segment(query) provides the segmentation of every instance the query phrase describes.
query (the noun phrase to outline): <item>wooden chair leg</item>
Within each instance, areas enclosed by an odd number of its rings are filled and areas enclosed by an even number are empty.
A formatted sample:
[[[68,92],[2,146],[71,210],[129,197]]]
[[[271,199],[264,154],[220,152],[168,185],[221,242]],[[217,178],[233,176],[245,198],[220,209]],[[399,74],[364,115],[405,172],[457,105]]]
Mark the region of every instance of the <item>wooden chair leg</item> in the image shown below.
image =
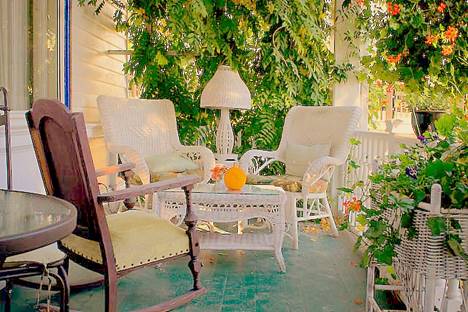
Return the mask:
[[[11,310],[11,306],[12,288],[12,283],[8,280],[6,280],[6,284],[3,290],[4,290],[5,302],[5,312],[10,312]]]
[[[188,228],[186,232],[189,238],[189,254],[190,256],[189,267],[192,273],[194,281],[193,289],[198,290],[202,288],[199,276],[201,269],[202,265],[201,260],[198,258],[200,250],[198,234],[196,230],[197,218],[192,208],[191,197],[191,191],[194,186],[183,187],[186,199],[187,213],[185,219],[185,223]]]
[[[108,312],[116,312],[117,310],[117,277],[116,272],[109,272],[109,270],[108,269],[105,273],[105,311]]]

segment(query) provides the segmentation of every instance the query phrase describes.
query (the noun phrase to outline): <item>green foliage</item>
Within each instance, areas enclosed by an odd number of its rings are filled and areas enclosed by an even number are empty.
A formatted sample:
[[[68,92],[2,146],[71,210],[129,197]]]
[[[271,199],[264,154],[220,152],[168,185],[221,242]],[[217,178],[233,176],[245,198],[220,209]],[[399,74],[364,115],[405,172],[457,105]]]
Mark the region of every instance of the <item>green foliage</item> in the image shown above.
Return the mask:
[[[463,111],[454,107],[451,112],[438,120],[436,124],[437,133],[425,133],[416,146],[405,146],[400,154],[391,155],[389,159],[383,162],[378,170],[369,177],[374,186],[369,190],[369,194],[374,204],[372,209],[362,206],[358,223],[365,226],[360,244],[365,243],[366,253],[361,264],[366,265],[372,258],[383,264],[391,264],[394,253],[394,247],[400,243],[401,235],[405,235],[410,239],[416,238],[418,234],[413,224],[415,210],[421,202],[428,201],[432,186],[435,182],[442,186],[442,207],[452,209],[468,209],[468,151],[466,137],[468,126],[468,121]],[[462,228],[458,221],[440,216],[436,216],[428,218],[427,225],[434,236],[445,235],[448,248],[454,254],[462,257],[468,261],[468,257],[462,247],[458,232]],[[365,193],[361,185],[357,183],[349,187],[340,190],[346,194]],[[398,217],[390,222],[383,212],[393,211],[399,211]]]
[[[405,92],[411,96],[408,102],[411,106],[419,109],[440,108],[446,109],[450,107],[450,102],[463,101],[463,97],[468,93],[467,80],[468,65],[466,13],[468,6],[466,1],[452,0],[416,0],[412,1],[398,0],[385,1],[381,0],[367,0],[361,1],[351,0],[344,3],[343,16],[354,15],[356,28],[354,32],[349,32],[347,38],[353,42],[357,39],[361,39],[369,44],[368,54],[361,59],[365,69],[361,75],[372,81],[379,79],[390,83],[403,82],[405,86]]]
[[[143,98],[168,98],[175,103],[181,139],[187,143],[195,143],[200,137],[195,136],[201,126],[211,128],[215,121],[215,111],[200,109],[199,102],[201,92],[220,64],[224,63],[237,70],[252,93],[253,109],[245,113],[235,112],[232,117],[235,133],[241,134],[241,144],[237,144],[240,153],[252,146],[269,149],[275,148],[279,141],[285,115],[292,105],[326,105],[331,103],[330,91],[333,83],[343,79],[350,65],[337,66],[327,44],[331,29],[329,9],[331,2],[324,0],[261,1],[245,0],[198,0],[181,2],[177,0],[129,0],[125,2],[118,0],[80,0],[81,4],[96,5],[97,13],[105,2],[116,4],[118,9],[114,17],[117,29],[128,34],[133,52],[125,66],[125,71],[133,76],[132,83],[140,87]]]

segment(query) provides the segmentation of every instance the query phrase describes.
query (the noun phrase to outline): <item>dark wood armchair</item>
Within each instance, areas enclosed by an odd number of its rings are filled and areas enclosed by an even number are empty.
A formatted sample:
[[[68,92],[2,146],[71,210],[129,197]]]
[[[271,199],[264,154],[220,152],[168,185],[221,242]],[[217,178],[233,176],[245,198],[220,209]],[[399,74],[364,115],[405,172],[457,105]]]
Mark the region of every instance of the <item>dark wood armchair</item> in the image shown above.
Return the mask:
[[[183,256],[190,255],[189,267],[194,279],[193,289],[185,294],[174,299],[143,310],[146,311],[167,311],[189,302],[193,299],[205,293],[206,289],[201,286],[199,278],[201,263],[198,258],[199,246],[196,230],[196,217],[191,208],[191,191],[193,184],[198,182],[198,177],[188,176],[129,188],[103,194],[99,194],[97,176],[131,170],[131,164],[110,167],[105,170],[95,171],[88,142],[83,115],[79,113],[68,113],[62,103],[52,100],[37,100],[32,109],[26,114],[33,143],[47,193],[66,200],[74,204],[78,211],[77,227],[73,234],[59,243],[59,248],[67,254],[70,259],[87,268],[104,275],[105,281],[105,303],[106,311],[117,311],[117,279],[132,271]],[[132,210],[122,213],[106,216],[102,203],[118,201],[133,197],[170,189],[182,186],[185,192],[187,203],[187,214],[184,220],[188,228],[186,232],[165,220],[141,211]]]

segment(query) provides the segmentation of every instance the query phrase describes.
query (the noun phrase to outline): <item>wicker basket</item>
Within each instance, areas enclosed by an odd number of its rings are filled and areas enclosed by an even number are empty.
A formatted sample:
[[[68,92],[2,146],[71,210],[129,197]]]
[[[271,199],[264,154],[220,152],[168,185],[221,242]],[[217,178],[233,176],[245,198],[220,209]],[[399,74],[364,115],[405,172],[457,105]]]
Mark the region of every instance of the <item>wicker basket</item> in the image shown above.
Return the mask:
[[[432,193],[439,193],[439,195],[435,194],[431,194],[431,203],[421,203],[414,213],[413,224],[416,230],[417,236],[409,239],[406,230],[401,230],[401,243],[395,247],[396,252],[399,264],[421,274],[429,274],[437,278],[446,279],[456,278],[459,279],[468,279],[468,264],[462,257],[453,255],[449,250],[446,244],[446,234],[438,236],[433,236],[427,224],[428,218],[437,216],[443,218],[448,225],[453,220],[458,221],[462,228],[450,234],[456,234],[461,238],[463,250],[468,251],[468,211],[457,209],[448,210],[440,208],[440,186],[435,185]],[[399,223],[402,213],[401,209],[388,209],[383,212],[383,216],[389,224],[392,224],[395,229],[399,229]],[[372,205],[380,205],[382,201],[378,194],[378,190],[374,187],[375,197],[374,195]]]
[[[449,250],[446,243],[446,235],[433,236],[427,225],[428,219],[433,216],[432,212],[422,209],[416,209],[413,223],[417,232],[417,237],[410,239],[404,234],[400,245],[396,246],[397,257],[402,265],[406,266],[416,272],[427,275],[432,275],[436,278],[447,279],[468,279],[468,267],[467,263],[462,257],[453,255]],[[442,212],[439,216],[443,217],[448,224],[451,220],[455,220],[459,222],[461,226],[460,230],[452,234],[458,234],[462,242],[461,244],[464,250],[468,250],[468,215],[460,213]]]
[[[414,213],[413,224],[417,234],[415,238],[409,238],[406,229],[400,229],[401,244],[395,246],[396,255],[393,261],[393,265],[405,291],[401,295],[409,311],[433,311],[429,308],[434,306],[435,294],[435,280],[440,279],[448,280],[453,279],[467,280],[468,276],[468,264],[462,257],[453,255],[449,250],[446,243],[446,234],[438,236],[433,236],[427,222],[430,217],[442,217],[448,225],[453,219],[461,225],[461,229],[449,234],[457,234],[461,239],[461,244],[464,250],[468,252],[468,211],[461,209],[441,209],[441,186],[436,184],[431,189],[431,203],[421,203]],[[402,209],[385,209],[382,215],[386,222],[396,230],[400,228],[400,222],[402,213]],[[373,186],[372,208],[379,209],[383,199],[379,195],[378,186]]]

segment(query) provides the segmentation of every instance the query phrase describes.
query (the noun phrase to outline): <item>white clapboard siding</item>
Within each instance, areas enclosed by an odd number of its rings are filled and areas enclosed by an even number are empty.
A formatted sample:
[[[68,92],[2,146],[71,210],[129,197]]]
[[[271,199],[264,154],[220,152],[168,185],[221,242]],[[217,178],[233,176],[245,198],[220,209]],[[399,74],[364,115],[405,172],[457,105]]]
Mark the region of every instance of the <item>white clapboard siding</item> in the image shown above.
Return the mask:
[[[106,5],[100,14],[96,16],[92,7],[79,7],[77,1],[73,0],[71,33],[71,79],[72,83],[71,98],[72,111],[83,112],[85,117],[93,157],[96,167],[102,167],[109,163],[108,156],[100,127],[100,119],[96,101],[98,95],[110,95],[122,97],[127,97],[127,81],[122,69],[127,57],[121,55],[108,55],[107,50],[123,50],[127,48],[125,35],[115,31],[112,18],[113,10],[112,6]]]

